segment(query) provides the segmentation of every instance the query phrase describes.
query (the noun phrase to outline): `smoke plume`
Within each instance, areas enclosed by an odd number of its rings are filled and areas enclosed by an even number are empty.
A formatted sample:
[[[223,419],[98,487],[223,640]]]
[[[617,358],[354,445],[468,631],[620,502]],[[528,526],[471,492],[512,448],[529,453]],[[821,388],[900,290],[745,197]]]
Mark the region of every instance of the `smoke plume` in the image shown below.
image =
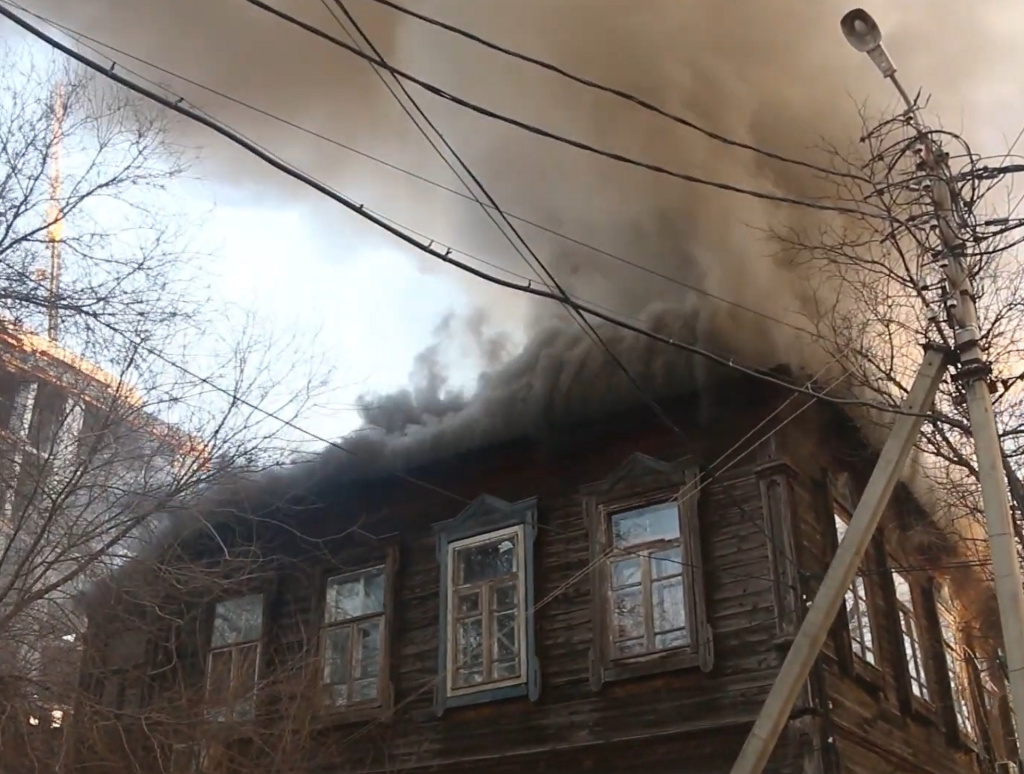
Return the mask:
[[[847,2],[788,0],[715,1],[529,0],[407,0],[407,5],[602,83],[628,91],[735,139],[796,158],[826,162],[823,146],[852,144],[862,131],[855,100],[892,101],[869,62],[846,46],[837,27]],[[667,276],[800,327],[816,313],[810,278],[768,233],[773,229],[815,229],[827,215],[693,185],[587,154],[466,112],[412,88],[417,98],[505,209]],[[604,352],[582,335],[556,304],[526,303],[473,281],[471,287],[487,314],[442,325],[436,344],[419,356],[409,388],[392,395],[366,397],[364,419],[372,429],[351,439],[364,461],[403,465],[631,404],[638,396]],[[152,62],[449,185],[458,185],[414,130],[367,64],[239,0],[35,1],[32,6]],[[387,59],[467,99],[599,147],[706,178],[797,198],[829,193],[828,185],[805,171],[714,142],[635,107],[485,50],[366,0],[350,0],[349,7]],[[700,343],[754,367],[789,365],[812,374],[824,364],[821,351],[789,329],[532,227],[517,223],[527,241],[570,292],[676,338]],[[528,276],[532,272],[473,204],[421,184],[179,83],[179,93],[339,188],[424,231]],[[912,0],[873,9],[886,30],[888,44],[910,83],[924,83],[958,109],[965,89],[1006,64],[1014,41],[993,36],[1012,8],[1009,1]],[[653,395],[672,395],[713,378],[705,366],[677,350],[601,327],[608,344]],[[183,142],[203,147],[208,172],[255,198],[292,201],[307,194],[183,122],[176,127]],[[468,397],[450,389],[445,370],[454,339],[479,342],[471,357],[483,367],[477,390]],[[278,0],[277,6],[344,38],[335,20],[316,1]],[[510,341],[492,335],[523,315],[528,343],[509,359]]]

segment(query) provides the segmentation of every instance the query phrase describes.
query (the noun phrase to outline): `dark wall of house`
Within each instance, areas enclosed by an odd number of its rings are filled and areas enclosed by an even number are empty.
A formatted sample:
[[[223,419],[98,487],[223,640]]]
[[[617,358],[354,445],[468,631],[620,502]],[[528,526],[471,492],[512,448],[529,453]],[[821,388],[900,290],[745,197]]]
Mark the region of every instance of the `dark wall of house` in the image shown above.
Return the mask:
[[[590,430],[567,443],[528,445],[485,455],[429,477],[429,482],[470,500],[484,493],[510,502],[538,498],[535,583],[536,621],[543,690],[535,703],[523,698],[452,709],[439,718],[433,708],[433,685],[438,673],[437,655],[440,577],[432,524],[456,517],[464,504],[425,493],[420,488],[394,484],[372,496],[401,522],[392,525],[401,529],[397,627],[391,653],[397,710],[393,719],[347,742],[359,726],[343,724],[318,731],[316,749],[320,759],[344,752],[355,770],[373,768],[385,749],[391,765],[481,764],[510,756],[532,756],[548,750],[584,751],[601,744],[600,765],[627,766],[632,754],[609,760],[608,742],[682,735],[683,741],[663,744],[663,762],[709,749],[708,771],[726,771],[743,738],[735,732],[753,719],[779,665],[772,643],[777,634],[761,497],[752,457],[712,464],[764,414],[764,406],[732,410],[727,421],[710,426],[682,423],[683,437],[645,423]],[[663,461],[690,458],[706,468],[709,483],[698,495],[708,620],[714,632],[714,667],[709,674],[695,668],[606,684],[596,691],[591,682],[592,621],[589,544],[580,489],[609,475],[637,451]],[[296,653],[316,619],[312,576],[296,571],[283,578],[279,598],[281,613],[275,635]]]
[[[697,422],[687,406],[674,413],[680,435],[654,424],[649,417],[588,427],[568,436],[510,445],[416,472],[416,478],[452,495],[395,478],[334,494],[326,508],[315,507],[293,516],[286,531],[263,525],[263,556],[274,554],[274,567],[249,585],[270,595],[265,667],[280,685],[266,691],[264,710],[277,733],[272,742],[226,741],[250,764],[277,771],[387,771],[410,767],[611,772],[647,768],[726,773],[770,688],[801,613],[801,593],[812,594],[828,560],[830,519],[820,485],[822,468],[850,462],[831,452],[813,424],[792,423],[777,439],[771,435],[786,413],[759,425],[780,402],[746,396]],[[715,637],[711,671],[695,667],[596,685],[592,677],[593,620],[590,547],[581,489],[608,477],[636,452],[664,461],[688,458],[701,466],[704,485],[698,500],[706,617]],[[433,525],[456,517],[466,504],[483,493],[510,502],[538,498],[538,526],[535,550],[536,631],[543,686],[536,702],[524,697],[449,709],[439,718],[432,699],[438,668],[440,576]],[[768,768],[778,772],[879,774],[879,770],[975,771],[974,757],[952,742],[937,709],[935,718],[904,718],[894,630],[884,633],[881,686],[865,687],[846,667],[832,640]],[[394,592],[397,611],[390,639],[392,710],[386,716],[328,720],[312,708],[322,576],[380,556],[381,547],[352,539],[328,540],[354,523],[379,537],[397,531],[399,564]],[[158,650],[164,684],[181,680],[201,693],[203,625],[197,617],[177,630],[174,648]],[[311,550],[308,538],[324,539]]]
[[[829,699],[826,721],[836,744],[836,764],[841,771],[859,774],[890,772],[959,772],[992,769],[992,750],[985,747],[987,735],[1004,733],[998,728],[989,728],[978,705],[976,741],[959,734],[949,691],[949,683],[931,591],[935,576],[943,566],[942,551],[924,555],[921,550],[934,536],[934,528],[903,486],[899,486],[885,513],[861,567],[866,582],[879,668],[867,669],[852,653],[845,613],[841,613],[826,644],[817,669],[821,687]],[[872,469],[874,458],[856,443],[855,435],[847,424],[819,413],[796,420],[786,431],[785,455],[795,468],[793,522],[804,593],[813,598],[837,545],[832,516],[833,502],[854,507]],[[931,702],[922,702],[910,693],[900,631],[892,603],[891,569],[905,569],[925,607],[918,621],[925,654],[925,670],[933,694]]]

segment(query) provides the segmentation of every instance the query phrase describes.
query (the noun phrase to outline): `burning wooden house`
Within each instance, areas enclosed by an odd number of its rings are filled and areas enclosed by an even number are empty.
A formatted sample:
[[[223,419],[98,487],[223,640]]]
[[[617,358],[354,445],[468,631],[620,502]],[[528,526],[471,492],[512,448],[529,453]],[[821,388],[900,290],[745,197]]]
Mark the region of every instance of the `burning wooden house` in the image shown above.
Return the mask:
[[[75,765],[89,771],[458,772],[681,770],[727,772],[767,694],[808,603],[822,578],[876,455],[842,411],[743,376],[719,384],[711,407],[690,396],[663,403],[674,429],[639,411],[620,412],[407,465],[359,466],[344,453],[217,493],[171,535],[93,595],[75,730]],[[994,772],[1017,761],[990,590],[907,486],[899,487],[768,768],[801,773]]]

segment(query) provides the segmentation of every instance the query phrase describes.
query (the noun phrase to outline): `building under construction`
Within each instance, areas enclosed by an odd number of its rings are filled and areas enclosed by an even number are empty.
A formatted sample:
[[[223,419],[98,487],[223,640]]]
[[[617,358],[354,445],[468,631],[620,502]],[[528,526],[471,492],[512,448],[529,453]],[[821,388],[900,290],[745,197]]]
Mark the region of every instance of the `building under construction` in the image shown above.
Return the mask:
[[[51,770],[45,761],[60,755],[67,712],[77,679],[82,622],[72,601],[93,570],[89,562],[113,531],[130,524],[135,498],[151,497],[172,476],[177,456],[190,451],[186,437],[145,411],[141,396],[119,378],[47,338],[10,323],[0,323],[0,711],[0,745],[6,758],[20,749],[35,762],[33,770]],[[79,571],[71,583],[61,583],[72,569]]]

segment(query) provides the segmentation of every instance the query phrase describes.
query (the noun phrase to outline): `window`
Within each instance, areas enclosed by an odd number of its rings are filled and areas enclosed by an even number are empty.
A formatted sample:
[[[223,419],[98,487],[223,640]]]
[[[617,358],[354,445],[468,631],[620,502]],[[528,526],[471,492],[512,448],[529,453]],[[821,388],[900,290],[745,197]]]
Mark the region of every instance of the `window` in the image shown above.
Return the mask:
[[[102,706],[109,710],[132,714],[138,713],[144,706],[144,688],[146,681],[146,663],[150,656],[149,642],[144,632],[120,626],[115,634],[103,645],[103,669],[99,676],[101,681],[100,693]]]
[[[322,646],[322,681],[324,702],[330,707],[345,707],[355,705],[378,705],[382,695],[381,677],[383,673],[382,664],[385,629],[385,587],[387,575],[384,565],[360,571],[328,578],[326,585]]]
[[[539,693],[539,670],[535,652],[533,618],[532,548],[536,526],[536,506],[533,500],[512,504],[484,495],[453,520],[437,526],[442,575],[439,668],[441,675],[437,699],[439,713],[446,707],[521,695],[536,699]]]
[[[924,668],[924,662],[911,585],[905,575],[899,572],[893,572],[893,578],[896,595],[897,607],[900,629],[912,693],[920,699],[927,701],[931,699]]]
[[[967,660],[954,605],[944,583],[938,586],[938,614],[942,636],[942,643],[950,681],[951,695],[957,725],[961,732],[972,738],[976,736],[969,703],[969,677]]]
[[[207,670],[207,711],[210,718],[216,720],[249,720],[253,718],[263,619],[263,595],[253,595],[217,603],[215,607]]]
[[[854,655],[871,665],[877,665],[877,658],[866,585],[863,575],[858,573],[844,595],[852,651]],[[842,541],[848,528],[848,523],[845,516],[837,508],[834,512],[834,519],[837,536],[837,543]]]
[[[449,639],[453,646],[449,654],[449,693],[472,690],[478,686],[501,685],[522,681],[525,671],[523,640],[525,617],[522,605],[522,526],[449,544],[449,605],[451,624]]]
[[[610,515],[612,538],[612,553],[609,560],[611,634],[613,658],[633,656],[687,646],[690,642],[689,619],[684,588],[683,570],[685,566],[678,503],[675,499]]]
[[[710,671],[713,659],[711,631],[705,615],[697,504],[699,493],[697,469],[684,463],[666,463],[641,455],[634,455],[607,479],[584,489],[591,543],[594,638],[591,683],[596,690],[603,682],[669,670],[697,666]]]

